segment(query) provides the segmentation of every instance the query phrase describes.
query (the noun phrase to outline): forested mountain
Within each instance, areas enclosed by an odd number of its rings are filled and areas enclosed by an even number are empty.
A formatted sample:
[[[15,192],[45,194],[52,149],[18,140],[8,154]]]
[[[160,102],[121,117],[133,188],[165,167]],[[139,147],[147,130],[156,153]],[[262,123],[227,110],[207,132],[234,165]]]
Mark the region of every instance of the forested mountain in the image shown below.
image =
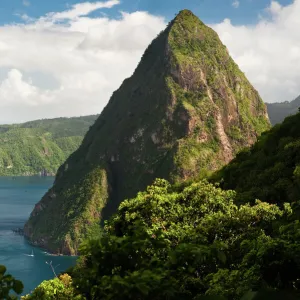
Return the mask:
[[[121,86],[112,96],[108,104],[87,134],[80,148],[68,158],[58,171],[54,185],[36,206],[25,226],[25,233],[32,243],[46,248],[54,253],[76,254],[81,240],[99,230],[99,220],[107,219],[124,199],[132,197],[139,191],[143,190],[158,177],[167,179],[174,183],[200,177],[219,168],[230,161],[239,150],[254,143],[259,135],[270,126],[265,106],[259,95],[232,59],[216,33],[204,24],[188,10],[183,10],[148,47],[132,77],[125,80]]]
[[[292,115],[298,112],[298,110],[300,107],[300,96],[291,102],[287,101],[279,103],[267,103],[267,108],[269,117],[272,124],[273,125],[280,123],[288,116]]]
[[[67,158],[67,157],[77,149],[81,143],[85,134],[96,119],[98,115],[73,118],[67,118],[47,119],[28,122],[22,124],[4,125],[0,125],[0,176],[6,176],[11,175],[15,176],[22,175],[55,175],[59,167]]]

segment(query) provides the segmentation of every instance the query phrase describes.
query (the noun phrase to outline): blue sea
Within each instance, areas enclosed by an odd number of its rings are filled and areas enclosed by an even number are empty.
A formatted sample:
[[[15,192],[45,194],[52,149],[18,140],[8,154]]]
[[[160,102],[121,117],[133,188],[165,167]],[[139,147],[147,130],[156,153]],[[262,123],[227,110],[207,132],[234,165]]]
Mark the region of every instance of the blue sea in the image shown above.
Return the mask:
[[[51,261],[56,273],[62,272],[74,264],[76,260],[74,257],[52,256],[48,255],[44,250],[33,247],[27,243],[26,239],[22,236],[15,234],[11,229],[22,228],[29,216],[34,206],[51,186],[54,180],[54,177],[0,177],[0,265],[5,265],[8,272],[16,278],[22,281],[25,287],[23,295],[28,293],[44,280],[52,279],[54,275],[49,264]]]

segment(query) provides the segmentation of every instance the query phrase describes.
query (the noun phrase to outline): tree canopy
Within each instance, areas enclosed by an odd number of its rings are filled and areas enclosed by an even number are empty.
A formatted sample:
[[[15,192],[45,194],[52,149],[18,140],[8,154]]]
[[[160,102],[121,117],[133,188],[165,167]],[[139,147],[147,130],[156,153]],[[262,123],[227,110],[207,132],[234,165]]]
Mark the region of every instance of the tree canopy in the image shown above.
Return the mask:
[[[23,290],[23,284],[21,281],[17,280],[11,275],[6,273],[6,267],[2,265],[0,265],[0,299],[7,300],[14,300],[18,299],[16,295],[17,294],[21,294]],[[13,292],[13,294],[10,293]]]
[[[156,180],[154,185],[148,187],[147,191],[139,193],[136,198],[124,201],[120,206],[118,212],[106,225],[101,238],[87,241],[81,247],[82,256],[71,274],[81,293],[89,299],[199,299],[203,296],[222,296],[226,299],[239,299],[248,292],[254,297],[256,291],[267,288],[273,290],[290,290],[297,291],[300,272],[300,252],[299,233],[300,225],[298,220],[294,220],[291,206],[287,203],[282,210],[276,205],[258,201],[254,206],[247,205],[237,206],[234,202],[236,195],[235,191],[224,191],[205,181],[195,182],[186,186],[172,187],[166,180]]]

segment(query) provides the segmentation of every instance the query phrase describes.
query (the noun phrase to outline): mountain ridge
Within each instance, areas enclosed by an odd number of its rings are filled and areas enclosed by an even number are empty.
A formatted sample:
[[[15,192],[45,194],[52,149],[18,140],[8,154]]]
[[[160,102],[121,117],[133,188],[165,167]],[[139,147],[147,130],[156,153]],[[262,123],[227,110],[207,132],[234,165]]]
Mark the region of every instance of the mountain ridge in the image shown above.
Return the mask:
[[[265,106],[258,93],[248,81],[233,60],[215,32],[201,21],[190,11],[182,10],[168,26],[147,48],[133,75],[125,80],[119,89],[114,92],[110,100],[95,123],[87,133],[80,148],[60,167],[53,186],[36,206],[24,228],[25,235],[33,243],[55,253],[74,254],[78,253],[78,246],[83,238],[99,231],[99,219],[104,220],[114,213],[122,200],[133,196],[159,177],[175,183],[202,176],[219,168],[234,157],[239,150],[252,144],[260,134],[270,126]]]
[[[291,115],[293,115],[297,113],[299,108],[300,108],[300,96],[298,96],[298,97],[291,101],[280,102],[274,103],[266,103],[270,120],[273,126],[274,125],[275,125],[282,122],[287,117]]]

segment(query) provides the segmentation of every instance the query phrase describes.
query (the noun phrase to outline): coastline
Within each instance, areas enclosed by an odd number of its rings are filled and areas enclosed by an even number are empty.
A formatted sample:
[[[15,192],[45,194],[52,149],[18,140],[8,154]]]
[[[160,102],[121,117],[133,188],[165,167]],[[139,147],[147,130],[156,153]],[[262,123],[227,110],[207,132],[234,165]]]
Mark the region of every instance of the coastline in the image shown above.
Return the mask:
[[[10,178],[14,179],[14,177],[19,177],[17,178],[22,177],[55,177],[57,173],[53,173],[49,172],[45,173],[39,172],[41,173],[31,173],[15,174],[10,174],[4,175],[6,174],[0,174],[0,177],[7,177],[5,178],[12,177]]]
[[[48,256],[59,257],[71,257],[75,258],[80,256],[78,255],[68,255],[60,253],[53,253],[48,251],[50,250],[46,248],[32,242],[30,240],[25,234],[23,234],[24,238],[29,245],[35,248],[42,250],[42,252]]]
[[[79,255],[69,255],[59,254],[53,253],[46,251],[47,249],[34,244],[26,237],[24,233],[24,229],[19,227],[20,228],[11,229],[12,232],[17,235],[22,236],[23,236],[27,243],[32,246],[32,247],[37,248],[41,250],[46,250],[42,252],[49,256],[59,256],[72,257],[76,257]]]

